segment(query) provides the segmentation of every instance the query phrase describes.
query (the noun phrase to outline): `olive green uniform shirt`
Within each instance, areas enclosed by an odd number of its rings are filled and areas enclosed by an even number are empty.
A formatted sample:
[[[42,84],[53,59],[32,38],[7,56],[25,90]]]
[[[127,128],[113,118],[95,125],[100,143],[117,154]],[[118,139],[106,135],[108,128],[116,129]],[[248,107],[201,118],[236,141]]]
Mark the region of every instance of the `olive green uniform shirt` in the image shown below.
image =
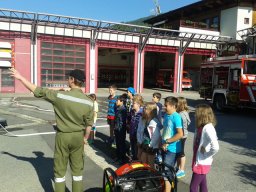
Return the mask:
[[[93,101],[78,88],[73,88],[69,91],[60,91],[52,90],[45,88],[37,87],[34,92],[34,97],[42,98],[52,103],[54,109],[57,126],[57,130],[61,132],[75,132],[84,130],[88,126],[93,126]]]

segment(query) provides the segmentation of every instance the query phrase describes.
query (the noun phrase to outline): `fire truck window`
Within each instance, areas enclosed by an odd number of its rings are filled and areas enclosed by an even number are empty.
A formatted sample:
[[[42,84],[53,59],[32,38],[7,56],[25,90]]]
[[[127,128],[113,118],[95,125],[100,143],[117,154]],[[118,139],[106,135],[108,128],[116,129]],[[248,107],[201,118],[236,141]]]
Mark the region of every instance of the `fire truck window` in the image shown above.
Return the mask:
[[[256,62],[254,61],[246,61],[245,64],[245,73],[248,74],[256,74]]]

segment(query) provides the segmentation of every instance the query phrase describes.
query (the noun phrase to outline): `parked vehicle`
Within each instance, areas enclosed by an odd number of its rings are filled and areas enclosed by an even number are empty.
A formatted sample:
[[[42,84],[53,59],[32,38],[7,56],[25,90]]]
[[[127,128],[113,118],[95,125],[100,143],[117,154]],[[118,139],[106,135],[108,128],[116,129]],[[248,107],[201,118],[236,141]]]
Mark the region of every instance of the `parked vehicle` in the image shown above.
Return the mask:
[[[232,56],[211,58],[206,62],[201,65],[200,87],[199,92],[201,98],[210,99],[216,109],[220,111],[227,107],[239,108],[240,107],[252,108],[256,108],[256,55],[242,55],[240,56]]]
[[[174,81],[174,71],[171,69],[160,69],[157,71],[156,80],[156,86],[160,87],[160,88],[164,87],[173,89]],[[182,84],[182,89],[191,89],[192,87],[192,81],[190,77],[188,72],[187,71],[183,71]]]

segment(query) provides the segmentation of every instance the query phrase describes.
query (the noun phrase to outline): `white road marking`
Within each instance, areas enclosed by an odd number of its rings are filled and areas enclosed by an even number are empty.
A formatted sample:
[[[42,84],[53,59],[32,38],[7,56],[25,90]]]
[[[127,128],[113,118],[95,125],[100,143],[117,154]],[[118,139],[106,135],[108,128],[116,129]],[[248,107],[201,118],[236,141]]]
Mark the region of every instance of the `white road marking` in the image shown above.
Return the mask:
[[[0,113],[4,114],[9,115],[15,116],[21,118],[32,121],[39,123],[48,123],[48,121],[43,120],[39,118],[37,118],[30,116],[26,115],[13,112],[10,112],[3,110],[0,109]]]
[[[14,134],[11,132],[10,132],[4,127],[0,124],[0,128],[1,128],[7,133],[4,135],[14,137],[21,137],[32,136],[43,135],[56,134],[56,132],[44,132],[38,133],[24,134]]]
[[[16,107],[17,106],[23,107],[36,109],[40,111],[51,112],[55,112],[53,110],[43,109],[42,109],[38,107],[29,105],[16,103]]]
[[[8,126],[8,129],[13,128],[27,127],[37,125],[43,124],[42,123],[34,122],[31,123],[17,124],[12,125]]]
[[[109,127],[109,125],[96,125],[96,128]]]
[[[97,120],[106,120],[108,118],[97,118]]]

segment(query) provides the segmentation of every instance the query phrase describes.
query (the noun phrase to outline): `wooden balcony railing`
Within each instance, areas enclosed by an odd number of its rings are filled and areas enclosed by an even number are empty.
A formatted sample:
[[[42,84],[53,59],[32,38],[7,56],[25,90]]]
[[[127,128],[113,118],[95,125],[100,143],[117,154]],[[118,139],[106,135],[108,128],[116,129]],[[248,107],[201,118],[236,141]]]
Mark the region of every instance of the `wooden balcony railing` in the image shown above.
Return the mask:
[[[180,27],[185,27],[198,29],[202,29],[215,31],[219,31],[219,26],[217,24],[213,24],[209,26],[207,26],[209,25],[203,22],[196,22],[189,20],[180,20]]]

